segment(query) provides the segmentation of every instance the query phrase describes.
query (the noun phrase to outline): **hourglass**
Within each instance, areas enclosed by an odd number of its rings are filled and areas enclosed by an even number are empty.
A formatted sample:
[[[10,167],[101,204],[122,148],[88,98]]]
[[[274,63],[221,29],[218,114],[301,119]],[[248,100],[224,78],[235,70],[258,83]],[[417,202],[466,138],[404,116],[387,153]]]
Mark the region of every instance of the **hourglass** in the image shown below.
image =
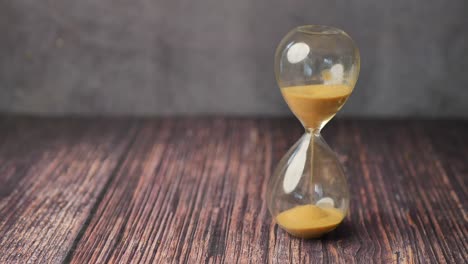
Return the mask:
[[[336,156],[320,135],[321,129],[342,107],[352,92],[358,77],[360,66],[360,55],[352,39],[342,30],[326,26],[311,25],[298,27],[287,34],[279,44],[275,57],[275,74],[282,94],[289,107],[305,128],[305,133],[293,146],[280,161],[269,182],[267,198],[267,204],[270,212],[278,225],[292,235],[305,238],[315,238],[333,230],[341,223],[347,212],[349,204],[349,191],[343,168]]]

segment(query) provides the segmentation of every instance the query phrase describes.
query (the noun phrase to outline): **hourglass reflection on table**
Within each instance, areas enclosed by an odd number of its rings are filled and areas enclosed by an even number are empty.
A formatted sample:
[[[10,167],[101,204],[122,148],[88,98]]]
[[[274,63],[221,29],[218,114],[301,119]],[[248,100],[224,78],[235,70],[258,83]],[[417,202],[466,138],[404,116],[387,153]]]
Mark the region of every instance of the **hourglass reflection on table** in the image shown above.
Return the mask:
[[[333,230],[343,221],[349,206],[349,190],[343,168],[336,156],[320,135],[320,131],[324,126],[342,107],[350,95],[356,83],[360,67],[360,55],[352,39],[342,30],[326,26],[311,25],[298,27],[287,34],[280,43],[275,54],[275,74],[282,94],[289,107],[305,128],[305,133],[293,146],[280,161],[269,182],[267,197],[267,204],[270,212],[278,225],[292,235],[305,238],[315,238]]]

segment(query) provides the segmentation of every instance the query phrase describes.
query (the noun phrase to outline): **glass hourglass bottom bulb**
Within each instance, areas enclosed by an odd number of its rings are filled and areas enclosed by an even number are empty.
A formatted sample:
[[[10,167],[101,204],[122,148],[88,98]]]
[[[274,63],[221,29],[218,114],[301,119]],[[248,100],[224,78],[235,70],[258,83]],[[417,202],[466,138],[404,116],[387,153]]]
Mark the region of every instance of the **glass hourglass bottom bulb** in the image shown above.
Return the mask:
[[[342,167],[333,151],[328,146],[319,134],[313,134],[307,131],[281,160],[270,180],[268,188],[267,203],[270,212],[279,226],[294,236],[305,238],[316,238],[335,229],[343,220],[347,212],[349,201],[349,194],[347,182]]]
[[[295,207],[282,212],[276,217],[277,224],[294,236],[306,238],[315,238],[320,236],[333,230],[342,222],[344,215],[339,209],[331,208],[323,208],[317,205],[308,204]]]

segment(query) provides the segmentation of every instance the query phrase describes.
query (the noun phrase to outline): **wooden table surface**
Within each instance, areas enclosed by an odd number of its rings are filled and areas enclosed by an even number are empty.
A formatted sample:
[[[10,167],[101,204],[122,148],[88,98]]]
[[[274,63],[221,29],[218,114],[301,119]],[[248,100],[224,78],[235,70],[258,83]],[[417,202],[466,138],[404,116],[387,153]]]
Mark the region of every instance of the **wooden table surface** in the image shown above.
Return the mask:
[[[342,225],[338,229],[318,240],[303,240],[292,237],[274,225],[265,205],[266,184],[276,163],[303,132],[297,121],[288,119],[208,118],[164,118],[160,119],[42,118],[2,116],[0,120],[0,263],[102,263],[106,262],[123,263],[203,263],[323,263],[462,263],[468,259],[467,183],[468,179],[468,121],[412,121],[334,120],[322,133],[345,166],[352,194],[350,212]]]

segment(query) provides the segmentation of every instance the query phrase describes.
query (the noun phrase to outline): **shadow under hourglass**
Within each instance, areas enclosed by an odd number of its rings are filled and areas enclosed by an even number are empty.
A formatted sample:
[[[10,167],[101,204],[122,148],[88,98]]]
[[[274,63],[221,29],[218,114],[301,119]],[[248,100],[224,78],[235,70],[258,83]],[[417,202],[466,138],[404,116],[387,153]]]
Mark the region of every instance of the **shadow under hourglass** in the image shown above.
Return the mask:
[[[356,230],[353,224],[349,221],[343,221],[336,229],[319,237],[315,238],[304,238],[292,236],[286,231],[280,228],[276,228],[277,235],[290,237],[290,239],[296,239],[305,241],[316,242],[333,242],[345,240],[352,238]]]
[[[353,224],[349,221],[345,220],[334,230],[331,232],[324,235],[321,239],[321,240],[326,241],[336,241],[341,240],[352,237],[353,234],[355,229],[354,230]]]

